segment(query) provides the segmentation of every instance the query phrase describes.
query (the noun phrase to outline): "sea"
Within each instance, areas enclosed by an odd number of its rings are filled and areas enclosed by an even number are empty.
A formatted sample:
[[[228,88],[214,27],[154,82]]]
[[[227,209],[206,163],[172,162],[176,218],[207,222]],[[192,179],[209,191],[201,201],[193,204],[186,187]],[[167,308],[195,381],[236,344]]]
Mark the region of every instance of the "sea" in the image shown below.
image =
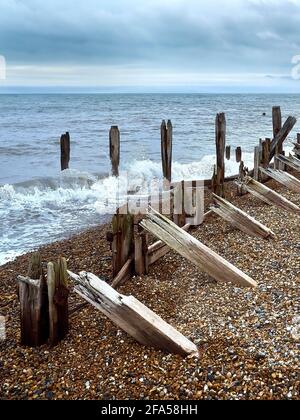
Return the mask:
[[[283,119],[291,115],[300,118],[300,95],[182,94],[1,94],[0,99],[0,265],[12,260],[17,256],[35,249],[41,245],[65,238],[105,222],[116,207],[115,197],[118,190],[124,198],[128,192],[142,194],[145,186],[154,179],[162,179],[160,135],[160,126],[163,119],[171,119],[173,124],[173,181],[206,179],[211,177],[215,160],[215,118],[217,112],[225,112],[227,123],[227,145],[232,145],[232,159],[226,162],[226,175],[235,175],[238,171],[238,165],[235,161],[234,148],[242,145],[244,162],[249,168],[253,168],[253,150],[261,138],[272,137],[272,106],[281,106]],[[111,176],[109,153],[109,130],[112,125],[118,125],[121,133],[121,159],[119,180]],[[60,136],[67,131],[71,134],[71,153],[70,170],[60,172]],[[287,142],[287,148],[291,149],[292,143],[300,129],[298,122]]]

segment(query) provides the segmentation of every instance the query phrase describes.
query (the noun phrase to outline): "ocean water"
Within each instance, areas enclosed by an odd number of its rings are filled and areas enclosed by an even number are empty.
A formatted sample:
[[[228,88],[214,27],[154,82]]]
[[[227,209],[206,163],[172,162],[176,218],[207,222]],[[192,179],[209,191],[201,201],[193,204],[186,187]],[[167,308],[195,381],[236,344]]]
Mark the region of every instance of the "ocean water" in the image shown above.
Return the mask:
[[[39,246],[71,235],[103,222],[116,205],[114,198],[116,190],[121,190],[125,196],[127,190],[143,192],[142,186],[153,179],[162,177],[160,150],[160,125],[162,119],[171,119],[174,127],[173,180],[188,180],[210,178],[215,160],[214,121],[217,112],[225,112],[227,120],[227,143],[233,147],[242,146],[246,165],[253,167],[253,149],[260,137],[272,137],[272,106],[280,104],[284,118],[290,115],[300,117],[300,95],[255,95],[135,94],[44,95],[0,95],[0,264]],[[119,180],[111,177],[108,144],[108,133],[111,125],[118,125],[121,132],[121,171],[128,173],[128,188],[123,173]],[[59,138],[67,130],[71,135],[71,169],[61,174]],[[238,166],[233,159],[226,166],[227,176],[238,173]],[[300,129],[298,124],[288,140],[293,140]]]

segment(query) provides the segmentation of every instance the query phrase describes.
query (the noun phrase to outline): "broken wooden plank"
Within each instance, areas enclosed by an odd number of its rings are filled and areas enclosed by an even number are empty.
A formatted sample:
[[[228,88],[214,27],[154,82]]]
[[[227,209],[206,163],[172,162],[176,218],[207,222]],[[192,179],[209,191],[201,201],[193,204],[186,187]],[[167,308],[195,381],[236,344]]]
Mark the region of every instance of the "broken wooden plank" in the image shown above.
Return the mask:
[[[259,199],[267,204],[275,206],[283,210],[294,213],[300,214],[300,207],[293,203],[288,200],[284,197],[273,190],[249,177],[245,177],[244,184],[248,192]]]
[[[287,166],[288,166],[293,169],[297,171],[300,171],[300,160],[296,158],[291,155],[288,157],[281,155],[277,157],[278,160]]]
[[[297,178],[290,174],[281,170],[277,170],[270,168],[266,169],[262,168],[260,168],[261,172],[267,176],[268,176],[281,184],[285,186],[289,189],[297,193],[300,193],[300,182]]]
[[[294,127],[297,121],[298,120],[294,117],[288,117],[288,118],[283,126],[271,143],[270,151],[269,162],[272,160],[275,155],[276,152],[276,148],[281,149],[283,143]]]
[[[211,210],[215,213],[240,230],[251,236],[260,237],[266,239],[275,237],[275,234],[268,228],[243,211],[222,198],[217,196],[214,193],[213,197],[216,205],[211,206]]]
[[[132,296],[126,296],[122,295],[117,292],[105,282],[101,280],[93,274],[83,272],[78,276],[73,273],[69,272],[70,276],[78,283],[75,288],[76,293],[99,310],[115,324],[135,339],[141,344],[145,346],[150,346],[170,353],[179,354],[185,357],[190,356],[199,357],[198,347],[138,300]]]
[[[237,268],[206,246],[165,217],[151,209],[149,213],[141,223],[142,227],[157,237],[168,245],[168,246],[193,263],[216,280],[222,282],[230,282],[240,286],[253,287],[257,286],[256,282],[247,275]]]

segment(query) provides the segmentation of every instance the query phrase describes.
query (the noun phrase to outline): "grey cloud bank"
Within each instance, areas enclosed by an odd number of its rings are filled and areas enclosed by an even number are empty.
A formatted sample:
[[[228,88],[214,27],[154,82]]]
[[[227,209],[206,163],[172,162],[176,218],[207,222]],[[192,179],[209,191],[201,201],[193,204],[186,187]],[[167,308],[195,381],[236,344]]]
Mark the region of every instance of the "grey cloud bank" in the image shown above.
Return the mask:
[[[292,57],[300,54],[299,30],[300,24],[300,0],[237,0],[225,1],[213,0],[209,3],[193,0],[186,1],[180,0],[116,0],[112,1],[100,0],[72,1],[44,0],[0,0],[0,54],[7,58],[7,75],[6,86],[16,85],[39,86],[43,85],[90,86],[178,86],[182,85],[197,86],[262,86],[280,88],[284,85],[289,90],[298,90],[299,83],[291,79]]]

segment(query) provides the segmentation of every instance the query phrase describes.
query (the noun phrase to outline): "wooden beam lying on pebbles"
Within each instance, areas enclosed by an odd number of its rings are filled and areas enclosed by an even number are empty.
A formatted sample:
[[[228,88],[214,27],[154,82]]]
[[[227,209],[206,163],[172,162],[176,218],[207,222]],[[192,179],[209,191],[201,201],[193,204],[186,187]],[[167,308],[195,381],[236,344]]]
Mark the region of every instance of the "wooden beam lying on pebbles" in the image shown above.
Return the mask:
[[[216,280],[222,282],[230,282],[240,286],[253,287],[257,286],[256,282],[247,275],[237,268],[206,246],[165,217],[152,209],[150,211],[146,218],[141,222],[141,226],[149,232],[157,237],[168,245],[168,246],[193,263]]]
[[[265,239],[275,237],[275,234],[268,228],[262,224],[257,221],[246,213],[241,210],[222,198],[214,194],[213,197],[216,205],[211,206],[211,210],[218,215],[230,223],[235,227],[249,235],[257,237],[261,237]]]
[[[300,193],[300,182],[297,178],[290,174],[281,170],[277,170],[270,168],[266,169],[262,168],[260,168],[261,172],[278,182],[285,186],[289,189],[297,193]]]
[[[244,185],[247,191],[254,196],[267,204],[274,206],[286,211],[298,214],[300,214],[300,207],[288,200],[284,197],[273,190],[249,177],[246,177],[244,181]]]
[[[300,171],[300,160],[291,155],[288,157],[281,155],[276,157],[278,158],[277,159],[285,165],[288,166],[293,169],[297,171]]]
[[[78,276],[70,271],[69,274],[78,284],[75,288],[76,293],[99,310],[115,324],[134,338],[141,344],[145,346],[150,346],[170,353],[179,354],[185,357],[190,356],[200,357],[197,346],[134,297],[121,295],[105,282],[101,280],[93,274],[83,272]]]

